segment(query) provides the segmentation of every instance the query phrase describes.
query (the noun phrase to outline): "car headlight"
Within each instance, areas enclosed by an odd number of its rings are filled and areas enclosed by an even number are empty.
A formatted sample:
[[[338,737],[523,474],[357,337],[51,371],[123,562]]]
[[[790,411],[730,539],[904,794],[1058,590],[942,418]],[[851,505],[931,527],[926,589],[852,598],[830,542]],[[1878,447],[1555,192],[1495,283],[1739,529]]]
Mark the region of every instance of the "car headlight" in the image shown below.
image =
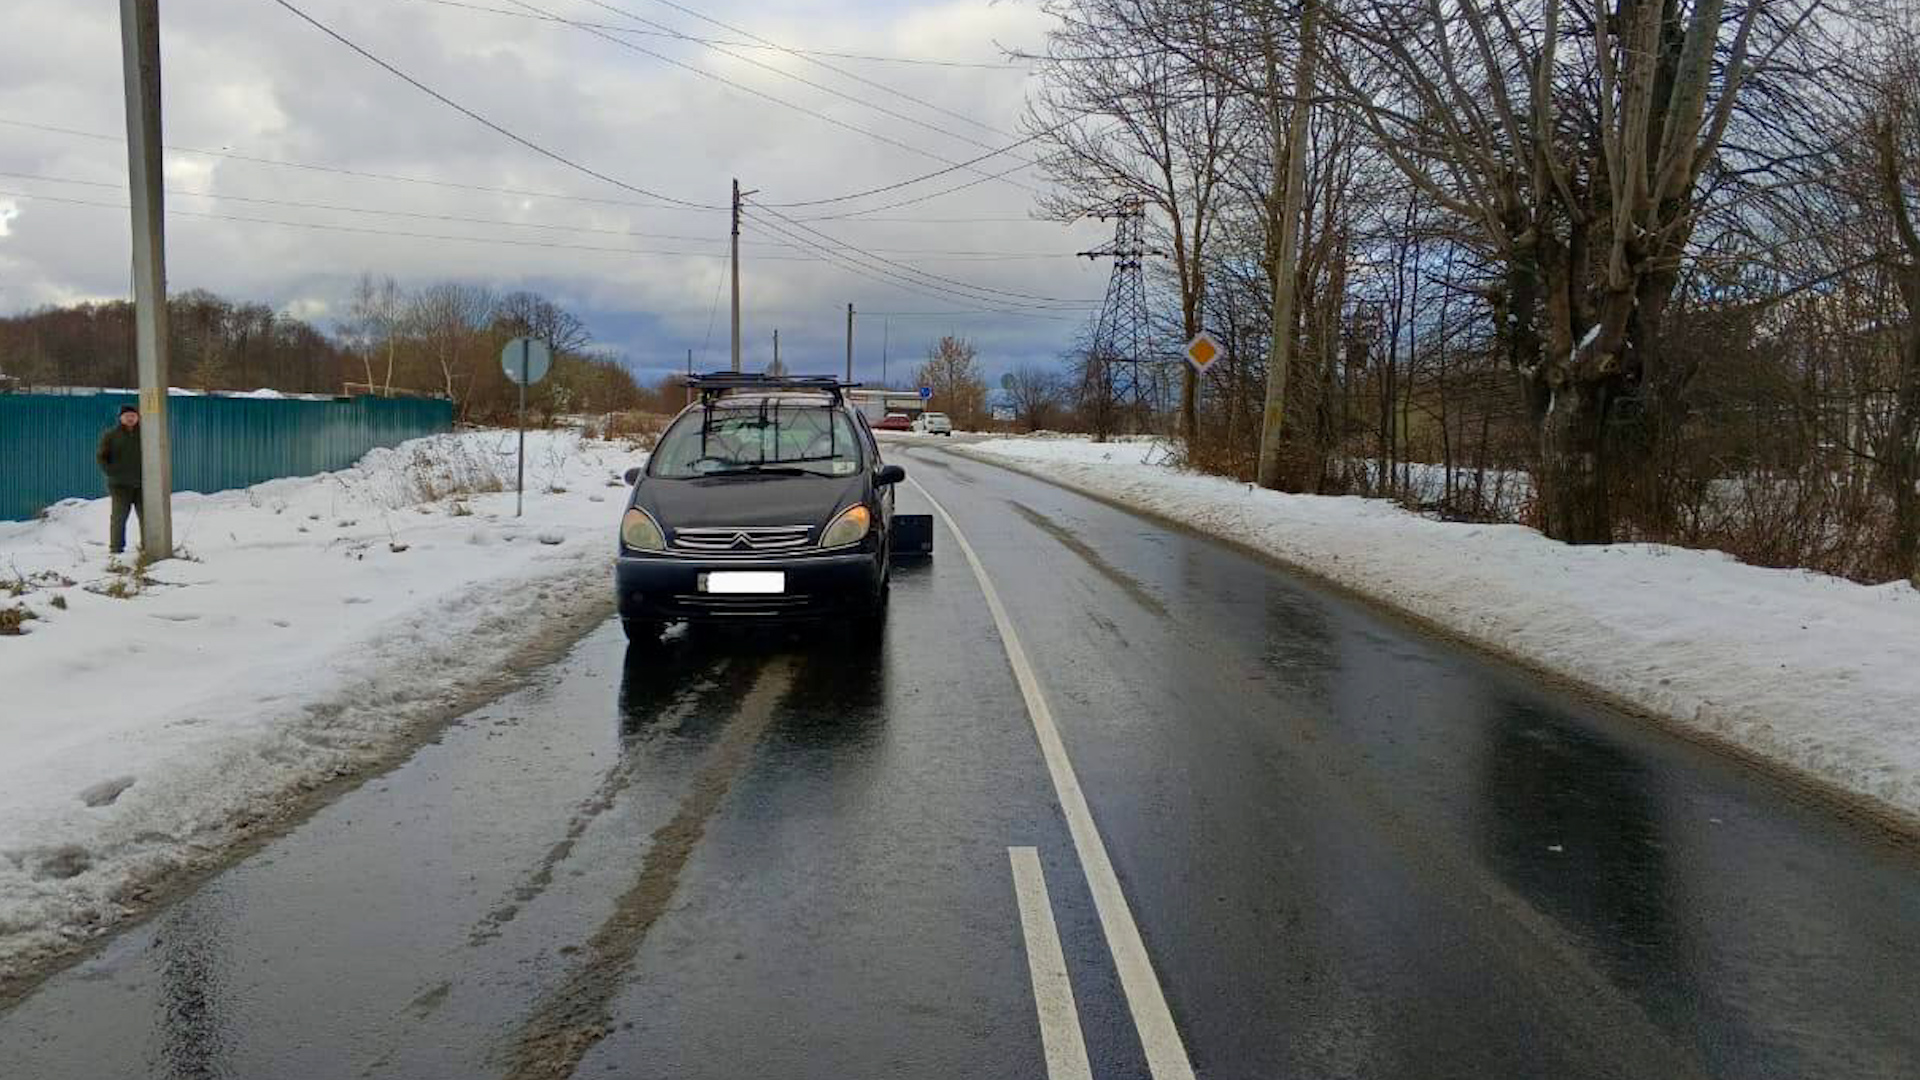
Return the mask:
[[[629,508],[623,518],[620,533],[621,543],[630,550],[654,552],[666,550],[665,537],[659,525],[644,511],[637,508]]]
[[[827,548],[850,546],[863,540],[871,531],[872,523],[871,513],[865,505],[855,505],[842,512],[827,528],[822,535],[821,546]]]

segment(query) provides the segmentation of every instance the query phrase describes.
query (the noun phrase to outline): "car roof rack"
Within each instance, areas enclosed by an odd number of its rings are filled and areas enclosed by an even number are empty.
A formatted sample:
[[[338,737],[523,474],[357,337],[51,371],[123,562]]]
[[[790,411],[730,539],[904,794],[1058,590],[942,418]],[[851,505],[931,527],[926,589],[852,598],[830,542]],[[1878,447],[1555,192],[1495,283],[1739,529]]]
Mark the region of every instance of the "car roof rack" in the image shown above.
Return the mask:
[[[687,385],[701,394],[703,402],[709,403],[727,394],[737,392],[801,392],[824,393],[830,396],[835,404],[842,404],[844,391],[856,388],[861,384],[845,382],[834,376],[797,376],[725,371],[688,376]]]

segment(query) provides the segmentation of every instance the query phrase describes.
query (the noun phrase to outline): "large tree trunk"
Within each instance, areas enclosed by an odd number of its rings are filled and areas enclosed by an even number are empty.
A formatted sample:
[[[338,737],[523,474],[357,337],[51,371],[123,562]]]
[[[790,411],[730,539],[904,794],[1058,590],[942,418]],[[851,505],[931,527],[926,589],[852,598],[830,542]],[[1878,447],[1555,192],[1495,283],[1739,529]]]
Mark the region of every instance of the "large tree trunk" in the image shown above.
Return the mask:
[[[1606,424],[1612,391],[1610,382],[1577,381],[1547,390],[1548,404],[1539,424],[1540,442],[1539,496],[1545,534],[1555,539],[1574,544],[1610,544],[1613,534],[1607,475]]]
[[[1190,457],[1198,453],[1200,444],[1197,413],[1198,379],[1196,371],[1190,365],[1182,363],[1182,385],[1180,415],[1180,434]]]
[[[1885,472],[1890,486],[1894,512],[1891,548],[1897,572],[1920,583],[1920,493],[1916,493],[1916,484],[1920,482],[1920,326],[1911,314],[1903,336],[1893,415],[1889,430]],[[1905,291],[1920,299],[1920,280],[1915,280]]]
[[[1303,210],[1311,102],[1317,55],[1319,0],[1306,0],[1302,7],[1299,48],[1296,60],[1289,124],[1283,137],[1276,121],[1274,133],[1276,196],[1273,204],[1283,216],[1270,272],[1273,288],[1268,380],[1263,413],[1261,444],[1256,477],[1259,486],[1276,491],[1285,487],[1287,382],[1293,362],[1294,331],[1298,299],[1298,266]],[[1269,63],[1272,80],[1272,54],[1270,42]]]

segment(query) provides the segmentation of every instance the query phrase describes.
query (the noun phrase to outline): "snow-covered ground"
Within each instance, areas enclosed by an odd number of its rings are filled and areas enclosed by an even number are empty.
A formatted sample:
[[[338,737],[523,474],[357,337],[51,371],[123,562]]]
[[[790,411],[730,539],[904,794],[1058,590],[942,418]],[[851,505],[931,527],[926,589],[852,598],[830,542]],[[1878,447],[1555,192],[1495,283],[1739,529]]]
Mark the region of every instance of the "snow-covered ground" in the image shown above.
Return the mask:
[[[0,636],[0,984],[11,967],[110,925],[162,874],[209,859],[302,791],[381,759],[434,719],[498,681],[547,637],[610,610],[613,539],[626,494],[618,476],[646,455],[569,433],[528,433],[526,517],[514,519],[514,435],[507,431],[433,437],[372,453],[350,470],[211,495],[182,494],[175,502],[175,540],[192,558],[153,565],[148,583],[108,565],[104,500],[63,502],[42,521],[0,524],[0,607],[31,610],[20,636]]]
[[[1744,566],[1723,553],[1652,545],[1566,547],[1524,527],[1443,523],[1380,500],[1284,495],[1156,464],[1166,456],[1151,443],[1005,439],[954,448],[1019,467],[1044,465],[1045,477],[1232,539],[1510,655],[1865,798],[1920,824],[1920,592],[1905,581],[1870,587],[1815,573]]]

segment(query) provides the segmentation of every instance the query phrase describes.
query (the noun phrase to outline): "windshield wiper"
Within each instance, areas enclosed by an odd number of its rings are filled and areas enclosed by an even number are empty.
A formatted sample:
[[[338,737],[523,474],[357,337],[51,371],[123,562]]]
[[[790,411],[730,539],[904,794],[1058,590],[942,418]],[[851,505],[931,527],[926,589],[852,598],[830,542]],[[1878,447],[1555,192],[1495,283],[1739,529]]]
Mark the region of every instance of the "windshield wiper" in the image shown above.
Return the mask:
[[[716,470],[699,474],[703,477],[750,475],[764,474],[771,475],[822,475],[813,470],[781,465],[763,465],[757,464],[739,467]]]

